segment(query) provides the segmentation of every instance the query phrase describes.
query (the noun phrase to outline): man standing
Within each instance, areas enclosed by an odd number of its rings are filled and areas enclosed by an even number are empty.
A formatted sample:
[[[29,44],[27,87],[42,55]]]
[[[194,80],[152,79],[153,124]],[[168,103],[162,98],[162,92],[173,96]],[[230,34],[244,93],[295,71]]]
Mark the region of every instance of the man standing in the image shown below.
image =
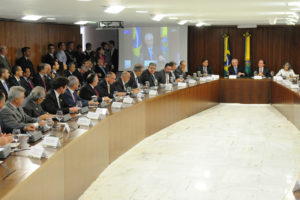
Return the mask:
[[[7,56],[8,51],[6,46],[4,45],[0,45],[0,67],[2,67],[8,69],[9,73],[11,70],[11,66],[6,56]]]
[[[23,56],[16,61],[16,65],[18,65],[22,67],[23,71],[25,71],[25,67],[29,67],[31,72],[31,75],[34,75],[35,74],[34,70],[33,65],[30,59],[31,53],[31,48],[29,47],[24,47],[21,49],[22,51]]]

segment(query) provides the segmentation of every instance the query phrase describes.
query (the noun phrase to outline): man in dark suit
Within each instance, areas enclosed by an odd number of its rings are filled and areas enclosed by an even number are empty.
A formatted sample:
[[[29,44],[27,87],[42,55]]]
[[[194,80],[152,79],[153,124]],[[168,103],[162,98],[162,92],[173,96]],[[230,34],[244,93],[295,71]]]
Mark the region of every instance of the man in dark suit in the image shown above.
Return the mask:
[[[104,65],[102,60],[101,59],[100,57],[97,61],[97,65],[94,67],[94,71],[98,76],[98,78],[104,79],[108,71]]]
[[[8,98],[9,90],[8,83],[7,81],[10,75],[8,71],[8,69],[4,68],[0,68],[0,90],[4,91],[6,100]]]
[[[77,68],[73,74],[78,78],[81,85],[83,85],[86,81],[85,77],[84,76],[84,75],[87,71],[87,66],[86,68],[83,64],[80,68]]]
[[[22,51],[23,56],[16,61],[16,65],[18,65],[22,67],[23,71],[25,71],[25,67],[29,67],[31,72],[31,75],[34,75],[34,70],[33,65],[30,59],[31,53],[31,48],[29,47],[24,47],[21,49]]]
[[[154,45],[154,37],[152,33],[146,33],[144,37],[144,44],[141,49],[141,61],[148,60],[156,61],[161,64],[163,62],[165,62],[165,58],[162,56],[161,49],[157,46]]]
[[[257,67],[254,71],[254,74],[257,74],[258,76],[267,77],[271,77],[271,76],[269,68],[265,67],[265,61],[262,59],[261,58],[258,62],[258,69]]]
[[[11,66],[6,56],[7,56],[8,51],[6,46],[4,45],[0,45],[0,67],[2,67],[8,69],[9,73],[11,70]]]
[[[25,67],[25,71],[23,73],[23,77],[20,82],[21,86],[25,89],[25,96],[27,97],[30,93],[34,87],[34,85],[30,78],[31,74],[30,68],[29,67]]]
[[[68,63],[72,63],[76,64],[76,59],[74,49],[74,42],[71,41],[67,43],[67,50],[66,48],[65,53],[67,57],[67,65]]]
[[[115,73],[111,72],[108,72],[106,75],[105,79],[101,80],[97,86],[96,86],[99,92],[100,92],[100,96],[106,96],[112,99],[113,97],[114,89],[112,85],[113,85],[116,79],[116,77]]]
[[[180,80],[180,76],[182,76],[184,80],[185,78],[186,80],[186,69],[187,71],[186,66],[186,62],[183,60],[181,60],[179,65],[175,70],[174,72],[176,81],[179,82],[183,80]]]
[[[48,44],[48,54],[44,56],[43,61],[45,63],[47,63],[51,66],[55,65],[55,61],[57,60],[55,53],[55,45],[53,44]]]
[[[3,133],[12,133],[13,128],[11,128],[7,127],[4,123],[2,115],[1,117],[1,112],[0,114],[0,136],[2,132]],[[5,96],[4,91],[2,90],[0,90],[0,110],[2,109],[5,104],[6,99]]]
[[[238,63],[238,59],[234,59],[236,58],[232,59],[232,66],[228,68],[229,74],[230,75],[236,75],[240,77],[244,77],[245,76],[244,67],[239,66]]]
[[[45,97],[45,92],[43,87],[38,86],[34,88],[30,94],[24,101],[22,105],[22,107],[25,113],[30,116],[33,117],[38,118],[36,117],[44,118],[48,118],[52,116],[46,113],[43,109],[41,105]]]
[[[213,68],[208,65],[208,59],[203,59],[202,61],[202,65],[197,68],[198,69],[196,70],[201,72],[201,74],[205,74],[205,75],[209,74],[213,74]]]
[[[148,69],[144,70],[142,74],[141,75],[141,82],[144,86],[145,84],[145,83],[147,80],[150,84],[150,87],[155,86],[155,81],[157,81],[156,76],[155,78],[156,64],[154,63],[150,63]]]
[[[92,44],[90,43],[86,43],[86,50],[84,52],[85,58],[86,60],[95,59],[93,58],[95,53],[92,49]]]
[[[76,69],[76,67],[75,63],[71,62],[70,61],[67,65],[68,70],[66,70],[64,74],[65,76],[66,77],[73,76]]]
[[[73,107],[77,105],[77,101],[78,103],[80,101],[83,107],[85,107],[91,105],[96,105],[96,106],[100,103],[96,102],[93,102],[93,100],[90,100],[90,101],[80,98],[81,97],[77,95],[78,85],[79,87],[79,81],[77,77],[75,76],[69,76],[68,79],[69,81],[68,86],[64,94],[63,93],[63,97],[66,103],[71,107]]]
[[[131,72],[130,73],[130,79],[128,83],[126,84],[133,89],[138,88],[138,87],[140,83],[140,77],[143,71],[143,66],[139,64],[136,64],[134,67],[133,71]]]
[[[52,114],[56,114],[58,110],[62,110],[64,114],[71,113],[76,113],[78,112],[78,108],[76,107],[70,107],[64,100],[62,96],[64,93],[67,87],[68,81],[68,79],[64,77],[58,77],[53,80],[53,82],[52,89],[48,92],[45,99],[42,104],[42,108],[47,112]]]
[[[15,65],[12,69],[12,76],[8,79],[7,83],[8,81],[9,88],[13,87],[14,86],[21,86],[21,80],[23,75],[23,71],[21,67],[16,65],[16,67]]]
[[[33,81],[35,86],[40,86],[44,88],[46,92],[48,90],[47,85],[45,74],[46,74],[46,65],[50,66],[49,64],[41,63],[40,65],[39,63],[38,69],[37,67],[38,73],[34,76]]]
[[[108,101],[110,100],[109,97],[105,96],[102,97],[100,94],[100,93],[96,87],[98,84],[98,76],[94,73],[92,73],[87,76],[86,84],[81,88],[80,93],[80,97],[85,100],[90,101],[92,100],[92,96],[97,96],[98,102],[100,102],[101,103],[104,99],[104,101]]]
[[[82,62],[85,58],[85,56],[82,49],[82,45],[77,45],[77,51],[75,53],[76,63],[76,67],[79,68],[81,67],[82,63]]]
[[[119,92],[125,93],[124,95],[126,94],[128,85],[127,84],[130,79],[130,73],[126,71],[123,71],[121,75],[122,76],[118,78],[112,86],[113,86],[113,90]]]
[[[156,74],[157,79],[160,84],[168,84],[172,82],[170,80],[171,74],[172,65],[170,63],[166,63],[165,66],[165,68],[160,71]]]
[[[108,44],[109,44],[110,49],[109,53],[110,53],[111,60],[110,58],[111,64],[111,68],[113,72],[117,73],[118,71],[118,66],[119,58],[118,49],[115,48],[115,42],[112,40],[110,40]]]

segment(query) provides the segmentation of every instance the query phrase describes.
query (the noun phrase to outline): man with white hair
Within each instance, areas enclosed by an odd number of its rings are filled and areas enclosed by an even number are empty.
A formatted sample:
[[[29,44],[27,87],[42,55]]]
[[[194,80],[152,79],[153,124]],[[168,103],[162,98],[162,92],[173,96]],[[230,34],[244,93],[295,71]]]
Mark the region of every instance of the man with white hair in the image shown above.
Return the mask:
[[[11,66],[6,56],[7,56],[8,51],[6,46],[4,45],[0,45],[0,67],[8,69],[9,73],[11,69]]]
[[[116,91],[124,93],[126,93],[126,90],[128,86],[127,83],[129,82],[130,78],[130,73],[127,71],[123,71],[120,78],[118,78],[116,82],[111,86],[113,86],[113,90]]]
[[[38,127],[36,126],[41,126],[45,125],[45,121],[42,120],[47,118],[45,117],[33,118],[24,113],[24,112],[21,106],[24,100],[24,96],[25,90],[23,87],[19,86],[13,86],[10,90],[8,97],[8,99],[5,105],[1,111],[1,115],[3,119],[4,124],[9,128],[14,129],[20,129],[22,133],[23,132],[29,131],[33,131]]]

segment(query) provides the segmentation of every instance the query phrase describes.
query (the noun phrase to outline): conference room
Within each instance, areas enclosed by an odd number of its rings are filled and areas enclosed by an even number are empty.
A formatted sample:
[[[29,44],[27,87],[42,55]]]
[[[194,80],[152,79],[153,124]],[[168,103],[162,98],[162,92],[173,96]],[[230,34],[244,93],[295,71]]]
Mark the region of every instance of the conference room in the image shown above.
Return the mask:
[[[273,1],[265,0],[239,1],[235,0],[223,1],[219,0],[209,1],[195,0],[181,1],[124,1],[68,0],[62,1],[2,0],[0,17],[0,200],[74,200],[160,200],[213,200],[217,199],[236,200],[300,200],[300,64],[299,60],[300,50],[300,1]]]

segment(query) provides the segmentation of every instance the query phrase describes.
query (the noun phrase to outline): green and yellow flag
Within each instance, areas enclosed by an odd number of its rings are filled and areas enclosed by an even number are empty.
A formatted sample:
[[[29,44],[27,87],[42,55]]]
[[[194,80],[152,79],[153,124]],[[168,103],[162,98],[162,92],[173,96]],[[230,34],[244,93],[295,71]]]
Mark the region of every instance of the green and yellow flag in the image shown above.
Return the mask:
[[[229,40],[229,36],[228,34],[224,34],[223,36],[224,40],[224,76],[227,76],[228,74],[228,69],[231,65],[231,57],[230,53]]]
[[[247,32],[244,34],[243,35],[245,38],[245,72],[246,76],[251,76],[251,68],[250,53],[250,42],[251,34],[248,32]]]

